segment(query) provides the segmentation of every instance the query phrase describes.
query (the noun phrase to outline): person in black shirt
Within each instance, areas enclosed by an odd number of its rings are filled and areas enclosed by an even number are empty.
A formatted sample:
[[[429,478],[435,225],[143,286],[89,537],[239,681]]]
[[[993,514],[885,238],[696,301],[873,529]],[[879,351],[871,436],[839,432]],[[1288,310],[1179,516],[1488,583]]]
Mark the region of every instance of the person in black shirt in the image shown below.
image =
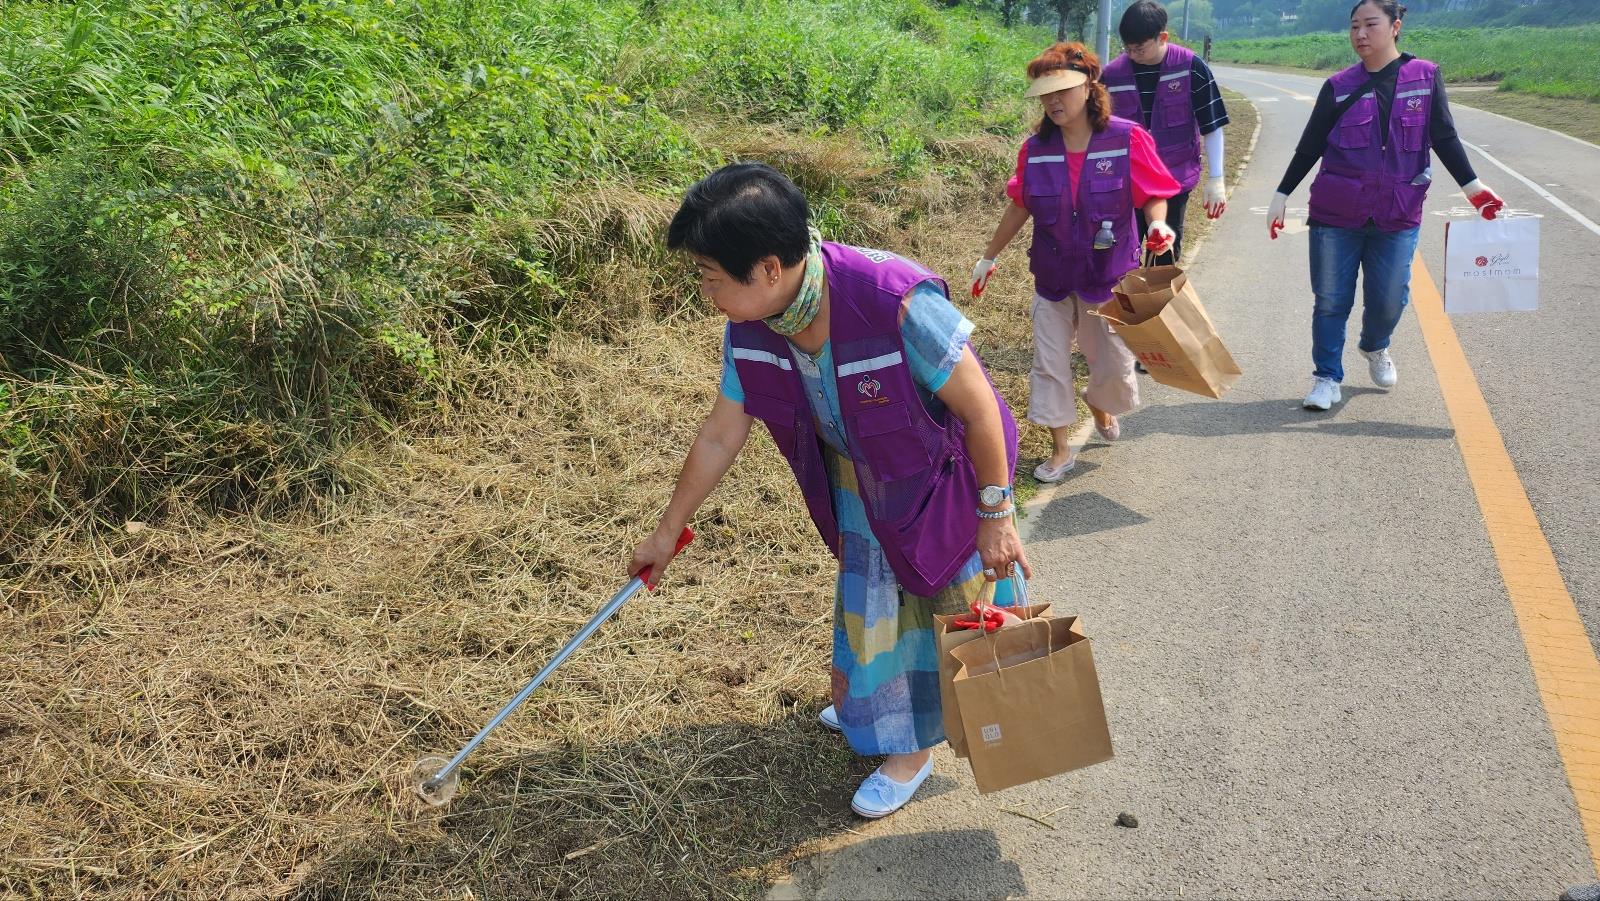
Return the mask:
[[[1161,157],[1184,190],[1169,200],[1167,222],[1177,235],[1170,257],[1156,262],[1176,262],[1181,256],[1186,205],[1191,191],[1200,179],[1198,146],[1203,142],[1205,161],[1204,201],[1207,218],[1217,219],[1226,210],[1223,127],[1230,121],[1213,73],[1204,60],[1181,47],[1169,43],[1167,10],[1153,0],[1139,0],[1123,12],[1118,28],[1125,52],[1106,66],[1102,79],[1112,93],[1117,115],[1134,120],[1155,135]],[[1166,88],[1181,89],[1174,81],[1188,83],[1187,103],[1165,104]],[[1139,225],[1141,232],[1148,226],[1140,214]],[[1158,122],[1155,112],[1159,106],[1163,112]],[[1172,111],[1182,109],[1176,118]]]
[[[1269,208],[1269,234],[1274,241],[1284,226],[1288,196],[1320,160],[1321,167],[1310,191],[1310,276],[1315,300],[1313,320],[1313,385],[1304,402],[1306,409],[1327,410],[1340,401],[1346,325],[1353,306],[1357,274],[1363,275],[1363,318],[1359,348],[1367,359],[1372,382],[1386,390],[1397,384],[1397,371],[1389,351],[1392,335],[1408,303],[1411,261],[1417,242],[1424,198],[1432,177],[1430,150],[1437,155],[1475,208],[1487,219],[1494,218],[1504,202],[1478,180],[1455,129],[1438,65],[1397,50],[1405,7],[1393,0],[1360,0],[1351,12],[1350,42],[1361,62],[1332,76],[1322,87],[1311,118]]]

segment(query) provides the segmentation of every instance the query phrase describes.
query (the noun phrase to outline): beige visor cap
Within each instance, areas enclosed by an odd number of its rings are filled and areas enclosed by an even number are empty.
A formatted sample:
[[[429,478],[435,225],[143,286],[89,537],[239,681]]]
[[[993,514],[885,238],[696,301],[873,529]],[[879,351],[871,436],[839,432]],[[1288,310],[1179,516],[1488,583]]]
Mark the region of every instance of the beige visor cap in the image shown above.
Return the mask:
[[[1076,87],[1089,81],[1088,74],[1074,69],[1056,69],[1048,72],[1033,80],[1025,94],[1029,98],[1037,97],[1047,94]]]

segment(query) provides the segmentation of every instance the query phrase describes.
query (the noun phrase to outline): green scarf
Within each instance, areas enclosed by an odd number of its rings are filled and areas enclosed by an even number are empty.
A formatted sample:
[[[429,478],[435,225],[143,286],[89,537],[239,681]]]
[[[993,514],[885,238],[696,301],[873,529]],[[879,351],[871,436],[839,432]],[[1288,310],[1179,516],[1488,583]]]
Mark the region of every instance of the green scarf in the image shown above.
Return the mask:
[[[783,312],[763,320],[772,330],[786,337],[791,337],[810,326],[819,312],[823,285],[823,266],[820,231],[809,227],[810,244],[806,260],[804,278],[794,301]]]

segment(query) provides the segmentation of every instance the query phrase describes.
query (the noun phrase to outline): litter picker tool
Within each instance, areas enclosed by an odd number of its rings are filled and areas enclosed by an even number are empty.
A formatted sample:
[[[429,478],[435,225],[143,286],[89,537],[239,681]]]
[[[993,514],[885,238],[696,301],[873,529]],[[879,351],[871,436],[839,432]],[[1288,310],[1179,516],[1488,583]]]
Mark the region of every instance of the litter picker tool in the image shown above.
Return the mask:
[[[411,772],[413,789],[422,800],[432,806],[444,806],[455,796],[459,783],[458,769],[467,757],[542,684],[545,679],[641,588],[655,589],[651,568],[646,567],[634,575],[567,643],[478,733],[449,760],[437,755],[425,756],[417,761]],[[673,550],[674,557],[693,540],[694,532],[686,527],[680,535]]]

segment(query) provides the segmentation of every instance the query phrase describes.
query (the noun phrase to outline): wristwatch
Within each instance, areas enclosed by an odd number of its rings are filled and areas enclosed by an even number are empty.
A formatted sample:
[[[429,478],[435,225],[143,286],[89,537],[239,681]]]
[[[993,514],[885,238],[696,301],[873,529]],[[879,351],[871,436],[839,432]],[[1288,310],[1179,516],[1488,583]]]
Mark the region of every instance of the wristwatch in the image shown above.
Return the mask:
[[[996,506],[1010,498],[1012,494],[1012,488],[1008,486],[989,485],[981,487],[979,494],[980,502],[986,506]]]

